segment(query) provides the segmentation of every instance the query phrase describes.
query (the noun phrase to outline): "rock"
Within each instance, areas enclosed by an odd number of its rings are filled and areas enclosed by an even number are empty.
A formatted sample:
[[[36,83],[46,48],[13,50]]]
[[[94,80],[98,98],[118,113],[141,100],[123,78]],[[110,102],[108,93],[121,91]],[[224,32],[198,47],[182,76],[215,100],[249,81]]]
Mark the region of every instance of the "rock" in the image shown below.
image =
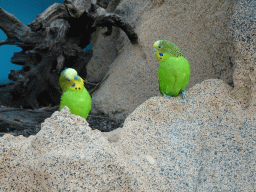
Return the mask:
[[[118,48],[116,47],[118,43],[121,44],[117,40],[120,33],[119,29],[114,27],[111,35],[106,38],[107,37],[103,34],[106,32],[106,29],[97,29],[95,33],[93,34],[92,39],[92,45],[94,52],[93,56],[89,62],[86,67],[87,69],[87,77],[86,77],[89,82],[98,82],[102,81],[110,66],[118,55]],[[117,1],[111,1],[108,6],[106,10],[111,13],[112,12],[116,9],[117,5]],[[109,0],[104,2],[98,1],[98,4],[104,4],[108,3]]]
[[[256,108],[242,109],[241,105],[231,95],[232,88],[221,80],[210,79],[194,86],[187,92],[189,103],[179,97],[173,98],[153,97],[146,101],[127,117],[123,127],[108,133],[102,133],[98,131],[92,131],[87,122],[83,118],[71,114],[66,106],[61,112],[56,112],[42,124],[42,129],[37,135],[26,138],[22,136],[17,137],[6,135],[0,139],[0,159],[1,163],[0,186],[0,191],[76,191],[151,191],[254,191],[256,180],[254,176],[256,166],[255,162],[256,150]]]
[[[124,52],[127,54],[117,58],[108,72],[109,76],[106,80],[96,92],[92,96],[92,109],[98,111],[102,112],[107,115],[111,118],[119,120],[121,119],[125,119],[129,112],[131,112],[146,99],[156,95],[160,96],[160,92],[157,92],[158,88],[157,79],[157,75],[153,79],[150,75],[150,70],[154,70],[156,75],[157,73],[157,69],[152,67],[147,67],[147,63],[145,59],[141,56],[139,52],[140,48],[136,46],[129,47],[130,52]],[[135,59],[131,63],[124,66],[118,64],[126,61],[123,59],[125,58],[129,60]],[[141,65],[137,65],[138,62]]]
[[[125,189],[129,190],[130,187],[131,177],[124,173],[124,167],[123,162],[119,157],[116,161],[117,154],[110,146],[107,140],[99,130],[92,131],[85,119],[70,113],[69,109],[66,107],[60,112],[56,112],[42,124],[42,129],[37,135],[26,138],[22,136],[16,137],[10,135],[6,135],[0,139],[1,166],[0,179],[0,191],[67,191],[71,190],[86,191],[101,191],[101,189],[110,190],[116,189],[118,191]]]
[[[100,82],[103,78],[106,73],[109,69],[109,67],[116,57],[117,55],[117,51],[115,45],[116,39],[115,41],[115,36],[118,32],[118,29],[114,29],[112,34],[111,37],[107,38],[104,37],[103,34],[106,31],[99,31],[95,32],[98,34],[94,34],[94,36],[98,35],[97,41],[98,43],[93,46],[94,54],[87,66],[87,72],[88,74],[86,78],[89,82]]]
[[[231,25],[232,38],[234,51],[234,57],[233,59],[235,68],[233,76],[234,82],[234,89],[232,93],[236,98],[236,99],[242,103],[244,108],[248,107],[249,105],[254,103],[256,107],[256,51],[255,53],[256,47],[256,1],[241,0],[236,6],[235,9],[234,14],[232,18]]]
[[[221,80],[207,80],[191,88],[188,93],[189,102],[188,103],[179,98],[173,98],[155,97],[151,98],[138,107],[133,113],[126,118],[119,140],[112,144],[123,156],[130,168],[129,172],[139,178],[138,185],[143,186],[140,191],[254,191],[256,181],[254,174],[256,166],[255,162],[256,150],[256,109],[252,112],[243,111],[240,105],[231,97],[230,93],[232,89]],[[111,133],[115,136],[115,130]]]
[[[119,14],[134,27],[139,37],[139,45],[132,45],[122,31],[114,33],[111,37],[106,37],[104,41],[100,35],[94,48],[101,46],[104,47],[112,46],[108,50],[102,51],[94,56],[93,64],[90,65],[90,76],[97,76],[98,80],[104,78],[104,74],[110,76],[92,96],[94,106],[93,108],[115,119],[124,119],[138,106],[151,97],[156,96],[160,96],[157,77],[158,62],[153,52],[153,43],[160,39],[166,39],[175,43],[190,63],[192,72],[188,88],[206,79],[213,78],[219,78],[232,85],[233,66],[230,60],[232,56],[231,46],[232,42],[229,27],[234,7],[238,0],[232,1],[189,1],[184,2],[180,1],[168,1],[156,0],[152,1],[144,0],[137,1],[131,0],[122,0],[115,10],[115,13]],[[113,40],[110,44],[109,40]],[[106,64],[103,68],[101,66]]]

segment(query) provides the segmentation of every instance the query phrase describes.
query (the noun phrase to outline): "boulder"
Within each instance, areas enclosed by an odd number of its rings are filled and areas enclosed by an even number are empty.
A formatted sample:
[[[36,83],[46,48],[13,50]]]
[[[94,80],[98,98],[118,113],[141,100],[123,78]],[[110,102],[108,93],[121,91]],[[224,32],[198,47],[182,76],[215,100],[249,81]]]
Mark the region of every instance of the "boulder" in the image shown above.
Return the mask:
[[[235,11],[231,21],[231,25],[230,29],[232,34],[232,45],[234,52],[233,56],[234,68],[233,81],[234,79],[234,89],[232,93],[239,102],[241,102],[244,108],[248,107],[254,102],[256,108],[256,51],[255,53],[256,47],[256,1],[241,0],[235,7]]]
[[[102,31],[94,43],[97,54],[95,54],[88,65],[90,81],[99,81],[108,75],[108,77],[97,91],[92,95],[93,103],[93,110],[99,111],[104,113],[115,119],[124,119],[138,106],[151,97],[156,96],[160,96],[157,77],[158,61],[153,52],[153,43],[160,39],[165,39],[174,42],[180,49],[183,54],[188,60],[191,66],[191,74],[190,81],[187,87],[188,88],[209,78],[219,78],[231,85],[233,84],[233,65],[232,61],[233,53],[231,47],[232,43],[230,30],[229,29],[235,6],[238,0],[232,1],[213,1],[209,0],[205,1],[185,1],[141,0],[137,1],[133,0],[122,0],[114,12],[122,17],[134,27],[139,39],[138,45],[132,45],[123,32],[118,29],[110,37],[102,38]]]
[[[243,191],[254,191],[256,180],[254,176],[256,167],[255,161],[256,151],[256,107],[243,110],[241,104],[234,99],[231,94],[232,88],[221,80],[211,79],[195,85],[187,92],[188,102],[179,97],[175,98],[152,97],[139,106],[126,119],[123,127],[108,133],[102,133],[97,130],[92,131],[87,122],[83,118],[71,114],[66,106],[61,112],[56,112],[42,124],[42,128],[37,135],[26,138],[22,136],[17,137],[6,135],[0,139],[0,159],[1,163],[0,186],[0,191],[119,191]]]
[[[85,119],[75,115],[71,114],[68,108],[65,106],[61,112],[56,112],[42,124],[41,130],[37,135],[26,138],[22,136],[16,137],[7,134],[0,139],[1,147],[0,153],[1,153],[0,191],[89,191],[114,190],[121,191],[125,189],[129,189],[131,178],[124,171],[123,161],[117,156],[117,152],[113,150],[108,141],[99,130],[92,131]]]

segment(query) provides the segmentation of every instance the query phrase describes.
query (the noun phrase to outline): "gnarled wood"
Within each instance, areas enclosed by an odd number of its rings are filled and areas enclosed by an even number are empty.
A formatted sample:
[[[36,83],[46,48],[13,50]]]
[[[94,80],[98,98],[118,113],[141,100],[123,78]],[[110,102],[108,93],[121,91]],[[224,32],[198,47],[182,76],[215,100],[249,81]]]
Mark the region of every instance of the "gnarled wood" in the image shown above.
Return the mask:
[[[41,128],[40,124],[47,118],[49,118],[56,109],[48,110],[33,110],[18,108],[4,107],[0,107],[0,135],[1,137],[1,133],[11,133],[15,135],[19,135],[21,134],[27,136],[37,133]]]
[[[17,107],[21,106],[36,109],[41,106],[45,106],[50,104],[55,105],[59,104],[61,94],[61,90],[58,81],[59,76],[64,67],[71,67],[76,69],[82,78],[87,78],[86,65],[94,53],[90,50],[85,53],[83,50],[90,42],[91,38],[91,34],[95,31],[97,27],[107,27],[106,35],[110,35],[112,31],[112,26],[119,27],[125,32],[132,43],[138,43],[138,38],[132,27],[119,16],[113,13],[109,13],[104,9],[111,0],[66,0],[61,4],[55,3],[49,7],[42,13],[37,16],[34,21],[27,26],[20,22],[16,17],[0,8],[0,28],[7,34],[7,39],[0,41],[0,45],[9,44],[18,46],[22,48],[22,52],[15,53],[11,60],[12,63],[24,66],[21,70],[16,71],[11,70],[8,78],[16,82],[10,91],[13,99],[13,106]],[[100,5],[105,6],[103,8],[98,5]]]

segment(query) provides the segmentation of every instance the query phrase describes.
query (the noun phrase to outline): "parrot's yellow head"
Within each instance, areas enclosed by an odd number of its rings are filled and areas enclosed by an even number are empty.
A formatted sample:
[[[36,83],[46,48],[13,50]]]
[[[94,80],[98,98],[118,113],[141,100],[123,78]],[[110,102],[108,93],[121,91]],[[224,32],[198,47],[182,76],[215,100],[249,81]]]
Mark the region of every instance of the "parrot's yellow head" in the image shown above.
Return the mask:
[[[76,70],[72,68],[68,68],[64,70],[61,73],[59,80],[59,82],[63,92],[65,92],[67,88],[68,89],[76,91],[80,91],[84,85],[84,80],[79,76],[78,75]]]
[[[157,40],[153,45],[154,50],[153,52],[156,56],[159,62],[161,62],[165,60],[167,58],[171,56],[173,57],[177,57],[182,56],[182,55],[178,47],[173,43],[169,41],[165,40]]]

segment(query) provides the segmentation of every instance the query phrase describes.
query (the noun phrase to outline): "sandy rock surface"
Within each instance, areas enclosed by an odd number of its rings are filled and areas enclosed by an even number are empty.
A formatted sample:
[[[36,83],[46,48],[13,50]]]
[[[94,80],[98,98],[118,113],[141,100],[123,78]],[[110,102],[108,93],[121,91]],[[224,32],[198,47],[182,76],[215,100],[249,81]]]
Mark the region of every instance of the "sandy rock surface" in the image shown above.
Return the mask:
[[[60,112],[56,112],[42,124],[42,129],[37,135],[26,138],[22,136],[17,137],[6,135],[0,139],[0,159],[1,163],[0,182],[0,191],[82,191],[254,191],[256,181],[255,177],[256,135],[256,108],[250,108],[243,110],[241,106],[231,95],[231,87],[221,80],[210,79],[196,85],[187,92],[189,103],[180,98],[152,97],[141,105],[131,114],[127,118],[123,127],[108,133],[102,133],[98,130],[92,131],[87,122],[83,119],[70,113],[66,107]]]
[[[93,74],[87,77],[94,82],[108,76],[99,89],[93,95],[93,110],[102,112],[117,119],[125,119],[124,126],[113,131],[104,133],[90,128],[89,124],[82,118],[71,114],[66,106],[61,112],[56,112],[42,124],[40,132],[28,138],[22,136],[16,137],[7,134],[0,139],[0,191],[157,191],[254,191],[256,187],[256,166],[255,162],[256,152],[256,112],[255,17],[255,2],[246,0],[224,1],[196,1],[122,0],[118,6],[112,3],[108,10],[114,10],[134,26],[139,38],[139,45],[131,45],[123,31],[114,30],[112,36],[103,38],[100,31],[93,45],[98,49],[87,69]],[[174,42],[191,64],[191,76],[187,91],[188,102],[180,97],[166,98],[160,96],[157,79],[158,62],[152,52],[152,44],[159,39],[167,39]]]
[[[98,38],[94,44],[96,51],[92,59],[88,65],[90,81],[98,81],[109,75],[105,82],[101,86],[101,88],[92,95],[94,105],[93,110],[98,110],[116,119],[124,119],[138,106],[151,97],[156,96],[160,96],[157,77],[158,63],[157,59],[153,53],[153,43],[160,39],[165,39],[174,42],[180,49],[183,54],[188,60],[191,66],[191,74],[190,81],[187,88],[210,78],[220,78],[229,84],[233,84],[233,64],[232,35],[230,32],[231,19],[238,1],[213,1],[209,0],[205,1],[168,1],[156,0],[152,1],[144,0],[123,0],[117,7],[115,12],[125,18],[125,20],[134,26],[139,38],[139,45],[132,45],[123,31],[116,31],[109,37],[103,38],[102,33],[105,29],[99,34]]]
[[[235,11],[232,19],[230,28],[232,33],[232,38],[234,53],[234,62],[235,66],[233,75],[234,85],[234,89],[232,93],[239,102],[241,102],[244,108],[248,107],[253,101],[256,107],[256,99],[256,47],[256,1],[252,1],[242,0],[235,7]]]
[[[0,191],[67,191],[71,190],[88,191],[99,191],[102,189],[115,189],[119,191],[125,189],[129,189],[130,181],[129,177],[125,172],[123,176],[124,167],[122,158],[116,159],[118,153],[109,145],[108,141],[99,130],[92,131],[85,119],[70,113],[69,109],[66,107],[60,112],[56,112],[42,124],[42,129],[37,135],[26,138],[22,136],[16,137],[9,135],[5,135],[0,139],[1,147],[1,166],[0,179],[1,177]],[[122,182],[122,186],[118,185]]]

